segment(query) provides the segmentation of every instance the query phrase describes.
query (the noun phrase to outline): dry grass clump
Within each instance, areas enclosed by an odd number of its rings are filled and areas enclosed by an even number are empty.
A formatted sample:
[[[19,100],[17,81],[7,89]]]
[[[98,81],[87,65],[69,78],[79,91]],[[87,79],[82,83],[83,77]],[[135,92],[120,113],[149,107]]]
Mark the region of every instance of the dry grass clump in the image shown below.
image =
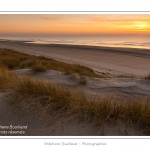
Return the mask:
[[[103,98],[92,99],[88,98],[82,93],[77,92],[62,86],[55,86],[50,83],[46,83],[40,80],[35,80],[29,77],[16,77],[16,74],[12,79],[12,74],[6,70],[1,69],[0,80],[1,84],[3,88],[9,87],[14,92],[11,96],[11,101],[7,101],[15,107],[25,107],[27,111],[33,109],[39,111],[39,114],[45,114],[49,116],[54,119],[59,116],[67,117],[81,121],[85,121],[96,126],[100,126],[103,124],[110,122],[118,122],[116,121],[125,122],[129,122],[138,126],[143,129],[144,134],[150,135],[150,101],[145,99],[135,100],[130,100],[126,101],[118,100],[110,96]]]
[[[13,99],[11,95],[11,101],[12,102],[8,101],[9,104],[13,104],[13,106],[22,107],[20,106],[26,107],[26,108],[29,112],[31,107],[34,110],[38,110],[40,115],[41,114],[42,114],[50,116],[55,119],[59,116],[62,115],[68,115],[71,109],[72,105],[71,101],[74,101],[74,97],[73,93],[69,90],[61,86],[55,86],[49,83],[45,83],[39,80],[34,80],[29,77],[22,77],[24,78],[20,78],[20,79],[16,85],[15,89],[15,93],[13,95]]]
[[[79,80],[79,84],[84,85],[88,84],[87,83],[87,79],[85,77],[81,76]]]
[[[32,69],[36,72],[45,72],[49,69],[41,62],[43,61],[36,61],[34,65],[33,64]]]
[[[14,88],[13,87],[17,82],[18,78],[16,74],[8,71],[5,67],[0,67],[0,90],[5,91],[9,90],[10,88]]]
[[[150,74],[146,76],[145,75],[145,79],[150,79]]]
[[[12,50],[6,49],[0,49],[0,56],[1,64],[9,69],[17,69],[30,68],[34,70],[36,72],[49,70],[48,69],[64,72],[68,74],[72,74],[77,73],[81,75],[83,75],[91,77],[100,77],[93,71],[94,70],[87,67],[75,64],[70,64],[63,62],[55,60],[41,56],[35,56],[27,54],[26,54]]]
[[[27,54],[20,53],[15,51],[6,49],[1,49],[0,47],[0,55],[1,67],[2,65],[8,68],[9,69],[17,69],[22,61],[26,60],[28,56]]]
[[[86,85],[88,81],[87,81],[86,77],[78,75],[79,74],[73,74],[69,75],[70,79],[75,81],[78,82],[79,85]]]

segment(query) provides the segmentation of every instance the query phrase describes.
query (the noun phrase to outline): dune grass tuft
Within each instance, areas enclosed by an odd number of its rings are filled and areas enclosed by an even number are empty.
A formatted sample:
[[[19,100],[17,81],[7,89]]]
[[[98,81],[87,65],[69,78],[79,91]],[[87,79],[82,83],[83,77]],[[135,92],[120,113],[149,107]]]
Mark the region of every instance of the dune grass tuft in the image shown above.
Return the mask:
[[[13,85],[14,87],[17,82],[18,78],[16,74],[8,71],[5,67],[0,67],[0,90],[4,91],[2,90],[6,91],[10,89],[11,88],[13,88]]]
[[[45,66],[42,62],[43,61],[36,61],[34,65],[32,67],[33,71],[36,72],[46,72],[48,69],[49,68]]]
[[[150,74],[146,76],[145,75],[145,79],[150,79]]]
[[[79,84],[84,85],[88,84],[87,83],[87,79],[85,77],[81,76],[79,80]]]

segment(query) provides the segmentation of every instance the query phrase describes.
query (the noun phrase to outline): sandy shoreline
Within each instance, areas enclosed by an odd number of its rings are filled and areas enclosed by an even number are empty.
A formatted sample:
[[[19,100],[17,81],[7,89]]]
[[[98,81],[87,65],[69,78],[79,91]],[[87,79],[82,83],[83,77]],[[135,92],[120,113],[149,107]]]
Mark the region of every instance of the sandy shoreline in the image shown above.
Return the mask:
[[[40,95],[36,98],[33,92],[25,93],[25,95],[12,93],[0,91],[0,125],[21,125],[28,126],[28,128],[25,132],[25,135],[31,135],[67,136],[69,135],[74,136],[95,136],[97,135],[102,136],[107,135],[112,136],[116,135],[118,136],[122,135],[127,136],[150,135],[146,132],[146,128],[141,128],[139,121],[145,125],[146,124],[149,130],[149,123],[146,122],[150,117],[144,115],[150,112],[146,110],[149,103],[143,103],[150,99],[150,80],[139,78],[105,78],[92,78],[85,76],[87,83],[85,84],[79,84],[79,75],[73,76],[51,69],[44,72],[33,72],[33,69],[23,69],[13,70],[19,77],[23,76],[27,78],[29,75],[33,81],[39,82],[35,79],[40,79],[44,84],[51,83],[56,86],[62,85],[62,86],[75,92],[83,92],[87,98],[91,98],[91,100],[97,100],[98,96],[100,98],[106,97],[106,103],[110,98],[112,104],[112,100],[118,99],[118,102],[129,102],[130,105],[135,99],[137,105],[139,100],[141,106],[137,108],[139,112],[136,111],[136,105],[130,109],[125,109],[124,113],[129,112],[133,113],[135,109],[135,114],[133,115],[133,119],[138,115],[137,123],[130,120],[125,121],[119,120],[111,120],[102,123],[98,121],[98,126],[94,126],[95,121],[100,120],[98,114],[98,119],[89,122],[88,119],[82,120],[82,113],[89,107],[83,107],[84,109],[80,108],[69,116],[69,112],[65,115],[65,111],[61,113],[60,109],[56,109],[49,115],[49,110],[51,110],[51,105],[56,106],[51,103],[45,103],[45,100],[51,102],[51,99],[45,99],[47,95]],[[144,62],[146,67],[143,69],[149,73],[149,51],[147,50],[127,49],[95,47],[62,45],[52,45],[32,44],[12,41],[0,41],[0,48],[8,48],[35,55],[40,55],[72,63],[78,63],[98,70],[99,71],[107,72],[117,74],[127,74],[125,68],[126,66],[127,71],[133,71],[132,75],[142,75],[140,74],[135,74],[140,70],[143,74],[142,69]],[[85,116],[93,115],[96,116],[98,110],[92,101],[88,104],[85,100],[85,106],[90,106]],[[113,107],[118,110],[122,111],[122,107],[117,108],[114,102],[114,106],[109,104],[108,102],[106,106],[111,106],[110,113]],[[75,106],[78,96],[71,100],[71,106]],[[59,96],[57,107],[64,101]],[[7,53],[2,53],[5,51],[1,51],[2,59],[7,57]],[[8,55],[12,55],[9,57],[17,57],[8,51]],[[37,88],[36,94],[39,92],[37,84],[35,84],[35,89]],[[77,109],[73,108],[69,107],[68,111],[75,110]],[[1,135],[10,135],[5,133],[4,134],[2,129]],[[64,97],[65,93],[63,90],[61,97]],[[98,111],[99,114],[105,114],[106,108],[103,113]],[[146,117],[145,123],[141,121]],[[74,117],[81,114],[81,117]],[[140,65],[139,60],[143,60]],[[118,70],[114,69],[119,66]],[[128,61],[124,59],[128,57]],[[19,80],[15,80],[17,84]],[[54,118],[50,116],[54,114]],[[143,113],[143,106],[145,106]],[[78,101],[80,107],[80,101],[79,101]],[[55,93],[59,95],[58,92]],[[82,96],[80,100],[82,101]],[[59,93],[61,93],[60,89]],[[69,98],[65,98],[65,100]],[[28,85],[27,90],[28,92]]]
[[[45,44],[39,44],[25,43],[21,41],[2,41],[1,39],[0,44],[0,48],[7,48],[27,53],[35,55],[40,55],[58,60],[59,60],[71,63],[84,65],[94,69],[95,71],[108,73],[113,74],[122,74],[140,76],[144,76],[150,73],[150,69],[149,71],[150,65],[150,51],[145,49],[125,48],[120,48],[102,47],[94,46],[72,45],[67,45]]]

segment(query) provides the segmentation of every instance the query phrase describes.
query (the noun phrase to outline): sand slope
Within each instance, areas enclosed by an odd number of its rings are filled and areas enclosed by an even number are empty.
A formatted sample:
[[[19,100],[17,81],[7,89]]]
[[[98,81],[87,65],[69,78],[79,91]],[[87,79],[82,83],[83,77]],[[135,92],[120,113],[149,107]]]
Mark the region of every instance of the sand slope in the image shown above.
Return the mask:
[[[40,136],[38,135],[61,136],[78,136],[85,135],[83,136],[108,135],[110,136],[115,135],[131,135],[133,136],[140,135],[141,129],[134,125],[130,123],[116,122],[111,122],[108,124],[103,125],[99,127],[94,127],[90,124],[86,122],[79,122],[75,120],[69,121],[68,118],[57,118],[56,120],[50,119],[45,115],[39,115],[37,111],[31,110],[33,111],[26,111],[26,108],[22,107],[16,109],[11,106],[4,101],[12,98],[11,93],[10,92],[10,96],[5,93],[0,93],[0,125],[21,125],[28,126],[25,135],[35,135]],[[37,73],[33,73],[33,71],[29,69],[22,69],[14,71],[19,75],[29,75],[37,79],[41,79],[46,82],[51,82],[55,84],[61,84],[80,91],[82,90],[88,96],[104,96],[109,93],[113,93],[115,96],[120,97],[125,99],[129,97],[131,98],[140,97],[150,97],[150,81],[148,80],[137,79],[121,78],[116,78],[94,79],[86,77],[88,82],[87,85],[80,85],[78,76],[75,78],[70,77],[70,76],[58,71],[50,70],[46,72]]]
[[[150,97],[150,80],[143,79],[125,78],[103,78],[99,79],[97,78],[93,79],[93,78],[86,77],[87,81],[87,85],[80,85],[79,82],[79,78],[78,76],[76,77],[75,78],[60,72],[52,70],[50,70],[46,72],[36,73],[34,74],[31,70],[27,69],[22,69],[20,70],[16,70],[15,72],[20,75],[30,75],[35,78],[41,79],[55,84],[60,84],[64,85],[69,86],[77,90],[81,90],[87,94],[93,97],[94,96],[104,96],[108,94],[112,94],[115,96],[123,98],[132,98],[146,97]]]
[[[25,107],[14,108],[4,101],[11,98],[11,95],[9,96],[3,93],[0,93],[0,125],[3,126],[11,126],[9,125],[15,126],[19,126],[17,125],[23,126],[27,126],[27,129],[23,129],[24,132],[25,130],[25,134],[2,134],[3,131],[10,131],[10,129],[0,129],[0,136],[6,135],[9,136],[9,135],[14,136],[25,136],[23,135],[30,136],[102,136],[107,135],[111,136],[116,135],[114,136],[124,135],[133,136],[139,135],[141,131],[134,125],[129,123],[126,124],[122,122],[111,123],[104,125],[100,127],[94,127],[89,124],[90,123],[84,122],[79,122],[76,120],[69,121],[68,118],[58,118],[54,120],[50,119],[45,115],[39,115],[37,111],[27,111]],[[21,131],[21,129],[15,129],[17,130],[12,130],[15,131]]]

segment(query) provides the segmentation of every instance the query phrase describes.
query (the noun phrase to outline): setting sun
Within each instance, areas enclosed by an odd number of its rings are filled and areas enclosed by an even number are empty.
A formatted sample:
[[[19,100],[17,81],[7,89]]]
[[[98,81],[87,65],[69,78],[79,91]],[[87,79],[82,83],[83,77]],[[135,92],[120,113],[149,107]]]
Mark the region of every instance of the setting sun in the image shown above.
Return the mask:
[[[148,29],[149,26],[147,22],[136,22],[135,24],[135,28],[138,30],[143,30]]]

